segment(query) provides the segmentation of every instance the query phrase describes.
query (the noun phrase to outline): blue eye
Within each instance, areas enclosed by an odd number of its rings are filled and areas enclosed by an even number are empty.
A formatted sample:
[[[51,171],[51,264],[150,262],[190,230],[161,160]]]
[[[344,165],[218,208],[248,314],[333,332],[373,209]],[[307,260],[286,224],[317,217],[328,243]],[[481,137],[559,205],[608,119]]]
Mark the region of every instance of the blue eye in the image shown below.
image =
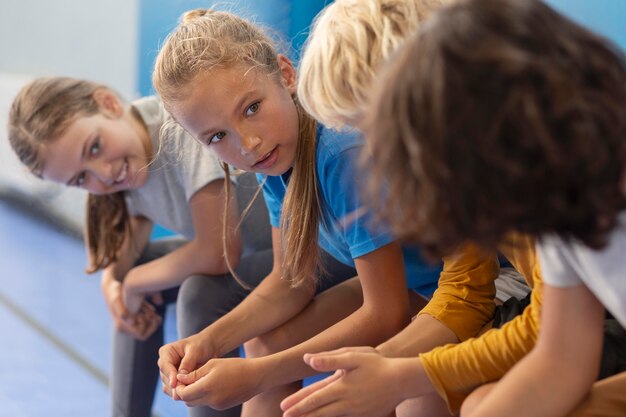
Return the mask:
[[[226,133],[222,131],[220,131],[209,138],[208,143],[211,144],[220,142],[224,137],[225,137]]]
[[[247,108],[246,112],[246,116],[250,116],[258,112],[260,106],[260,102],[255,102]]]
[[[98,139],[96,139],[96,140],[91,146],[89,150],[89,154],[90,156],[94,156],[98,154],[100,150],[100,143]]]

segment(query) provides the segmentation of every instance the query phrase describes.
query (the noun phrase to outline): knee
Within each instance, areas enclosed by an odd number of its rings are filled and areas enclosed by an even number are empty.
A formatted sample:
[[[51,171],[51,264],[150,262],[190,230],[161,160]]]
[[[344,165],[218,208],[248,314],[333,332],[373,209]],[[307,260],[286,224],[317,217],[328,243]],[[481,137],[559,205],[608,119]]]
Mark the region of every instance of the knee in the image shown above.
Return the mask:
[[[194,334],[211,324],[229,311],[233,306],[234,301],[232,295],[225,277],[211,276],[191,276],[184,281],[179,290],[177,298],[177,316],[178,326],[182,337]]]
[[[396,408],[396,417],[450,417],[451,415],[447,408],[447,405],[443,399],[437,395],[430,395],[406,400],[398,405]]]

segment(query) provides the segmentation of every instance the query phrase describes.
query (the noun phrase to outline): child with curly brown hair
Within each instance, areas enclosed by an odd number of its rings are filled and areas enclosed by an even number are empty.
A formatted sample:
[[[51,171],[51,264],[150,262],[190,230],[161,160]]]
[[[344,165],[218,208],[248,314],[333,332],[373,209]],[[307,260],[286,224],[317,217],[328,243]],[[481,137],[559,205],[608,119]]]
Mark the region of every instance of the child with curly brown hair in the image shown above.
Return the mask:
[[[575,24],[537,0],[466,0],[439,12],[399,51],[380,77],[364,127],[371,156],[375,196],[384,185],[395,204],[387,206],[386,214],[401,237],[420,242],[434,254],[449,253],[468,240],[487,248],[513,244],[511,232],[520,232],[537,240],[541,268],[546,281],[540,331],[536,347],[526,355],[504,356],[506,344],[514,353],[523,348],[515,339],[497,338],[498,328],[464,343],[438,348],[417,358],[386,358],[371,348],[353,348],[306,356],[306,361],[318,370],[341,369],[334,377],[302,391],[284,402],[287,417],[313,414],[317,416],[354,415],[354,405],[366,400],[371,407],[363,412],[382,415],[404,400],[437,393],[456,406],[473,390],[485,383],[495,383],[475,391],[464,403],[461,415],[482,416],[518,415],[522,416],[621,415],[626,405],[626,372],[596,382],[602,354],[605,308],[615,317],[618,327],[626,325],[626,293],[620,259],[626,248],[624,231],[626,139],[626,64],[622,54],[610,43]],[[377,401],[362,393],[376,390],[385,401]],[[623,356],[624,342],[618,339],[614,354]],[[491,358],[501,355],[512,369],[501,367],[504,363]]]

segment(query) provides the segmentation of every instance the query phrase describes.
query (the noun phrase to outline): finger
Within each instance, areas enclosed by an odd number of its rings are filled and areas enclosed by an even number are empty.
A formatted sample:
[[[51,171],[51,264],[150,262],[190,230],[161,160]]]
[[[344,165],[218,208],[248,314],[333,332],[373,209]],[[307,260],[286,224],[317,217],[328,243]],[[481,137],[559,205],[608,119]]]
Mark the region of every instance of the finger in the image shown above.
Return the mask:
[[[174,387],[172,387],[170,383],[169,384],[170,378],[163,372],[161,370],[159,374],[161,381],[162,392],[169,396],[174,400],[180,400],[180,398],[176,393],[176,391]]]
[[[331,355],[320,355],[310,358],[308,362],[310,367],[320,372],[328,372],[340,369],[350,370],[360,365],[363,356],[362,354],[350,352],[351,353],[346,353]]]
[[[183,400],[180,395],[179,396],[178,390],[184,390],[184,389],[186,386],[182,384],[179,383],[173,390],[172,398],[176,401],[183,401]]]
[[[133,325],[137,332],[139,333],[140,337],[144,337],[143,336],[150,325],[150,321],[140,316],[136,315],[135,317],[134,315]]]
[[[188,407],[193,407],[201,405],[204,398],[205,389],[198,384],[194,385],[187,385],[181,383],[175,388],[175,392],[179,399],[185,402]]]
[[[146,340],[158,329],[160,325],[162,320],[161,317],[157,316],[148,321],[147,320],[147,325],[141,334],[142,340]]]
[[[174,396],[172,395],[173,391],[169,385],[169,384],[168,384],[164,382],[161,383],[162,391],[163,393],[171,397]],[[162,379],[163,382],[163,376],[161,379]]]
[[[336,372],[332,375],[315,383],[308,386],[289,396],[283,400],[280,404],[280,408],[284,411],[286,416],[288,410],[295,406],[306,398],[317,392],[330,384],[334,382],[338,379],[344,374],[342,370]],[[294,412],[297,413],[300,411],[297,407]]]
[[[188,385],[192,384],[207,374],[208,374],[210,368],[208,367],[210,366],[208,362],[201,367],[193,370],[189,372],[188,369],[183,367],[183,361],[187,358],[186,354],[181,363],[177,377],[178,381],[183,384]]]
[[[158,292],[151,295],[152,302],[156,305],[160,305],[159,306],[163,305],[164,301],[163,296],[161,292]]]
[[[141,338],[141,334],[138,330],[137,328],[126,322],[117,318],[115,319],[114,320],[114,325],[116,330],[127,334],[134,338],[139,339]]]
[[[351,415],[355,415],[354,410],[346,401],[337,400],[322,404],[317,405],[309,408],[309,411],[290,410],[282,415],[284,417],[339,417]]]
[[[181,361],[179,367],[179,374],[187,376],[193,373],[192,371],[196,370],[198,366],[199,358],[198,359],[199,354],[196,348],[190,347],[186,351]],[[184,381],[191,381],[189,382],[184,382],[188,384],[196,380],[185,379]]]
[[[142,314],[156,313],[156,307],[152,304],[148,302],[144,301],[143,301],[141,306],[140,308],[140,312],[144,313]]]
[[[366,346],[359,346],[355,347],[346,347],[330,351],[314,353],[305,353],[304,358],[305,363],[309,364],[309,360],[316,357],[321,356],[326,356],[339,355],[347,353],[377,353],[376,349],[372,347]]]
[[[111,305],[111,309],[114,315],[124,320],[128,319],[130,315],[129,311],[128,311],[123,303],[120,298],[116,298],[112,303]]]
[[[164,345],[159,351],[159,357],[157,364],[161,372],[163,382],[170,386],[173,390],[175,388],[178,382],[176,376],[178,372],[176,365],[181,361],[179,356],[175,350],[171,345]]]

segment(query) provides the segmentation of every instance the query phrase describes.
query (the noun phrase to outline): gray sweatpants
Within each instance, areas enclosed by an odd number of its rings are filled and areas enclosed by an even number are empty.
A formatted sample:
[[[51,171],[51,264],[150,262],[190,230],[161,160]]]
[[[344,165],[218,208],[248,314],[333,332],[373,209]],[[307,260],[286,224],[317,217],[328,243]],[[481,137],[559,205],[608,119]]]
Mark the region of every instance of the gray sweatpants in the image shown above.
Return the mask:
[[[113,360],[111,381],[112,413],[113,417],[150,417],[154,394],[159,379],[157,363],[159,348],[164,344],[163,335],[163,325],[153,334],[147,341],[139,341],[124,333],[115,330],[113,340]],[[249,291],[243,288],[230,276],[192,276],[186,279],[179,289],[168,290],[163,293],[165,301],[164,306],[157,306],[157,310],[162,316],[166,304],[176,302],[177,322],[179,336],[183,338],[195,334],[228,312],[246,297]],[[272,269],[272,250],[267,249],[242,258],[236,271],[242,280],[254,288]],[[321,281],[320,292],[356,275],[356,271],[323,253],[323,259],[330,277]],[[167,253],[183,243],[182,240],[169,240],[152,242],[142,258],[143,263]],[[217,411],[207,407],[189,408],[189,416],[194,417],[235,417],[240,415],[240,406],[222,411]],[[239,355],[237,349],[225,355],[230,357]]]

